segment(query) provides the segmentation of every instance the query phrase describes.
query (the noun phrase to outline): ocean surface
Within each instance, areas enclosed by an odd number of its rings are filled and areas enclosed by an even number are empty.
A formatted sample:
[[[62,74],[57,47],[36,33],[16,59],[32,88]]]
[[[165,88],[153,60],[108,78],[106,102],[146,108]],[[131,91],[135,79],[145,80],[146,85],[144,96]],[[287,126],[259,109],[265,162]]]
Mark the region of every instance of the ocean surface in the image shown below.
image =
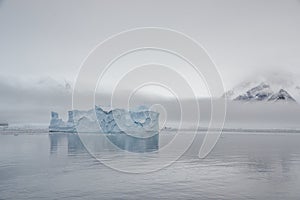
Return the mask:
[[[22,133],[22,131],[0,132],[0,199],[89,199],[224,199],[300,199],[300,133],[246,133],[242,132],[224,133],[211,153],[204,160],[197,157],[204,134],[199,134],[190,148],[179,159],[175,159],[177,154],[176,150],[163,155],[158,152],[162,145],[169,138],[174,138],[174,132],[167,132],[142,143],[132,140],[125,142],[126,138],[115,136],[109,139],[113,143],[119,145],[120,149],[112,148],[104,142],[104,135],[90,141],[99,141],[87,146],[97,149],[88,152],[83,141],[77,136],[66,134],[54,134],[50,135],[44,130]],[[168,166],[160,167],[168,158],[173,161]],[[136,172],[143,168],[146,172],[133,173],[136,168]],[[124,166],[132,172],[124,172]]]

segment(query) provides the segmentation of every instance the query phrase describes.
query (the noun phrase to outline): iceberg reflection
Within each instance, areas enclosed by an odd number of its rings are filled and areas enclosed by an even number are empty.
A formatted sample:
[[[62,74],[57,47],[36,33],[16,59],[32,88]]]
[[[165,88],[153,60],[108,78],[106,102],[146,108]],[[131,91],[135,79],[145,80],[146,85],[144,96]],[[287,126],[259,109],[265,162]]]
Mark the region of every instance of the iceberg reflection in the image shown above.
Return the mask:
[[[116,151],[124,151],[140,153],[147,152],[152,152],[158,150],[159,146],[159,134],[157,133],[153,133],[148,137],[144,137],[140,138],[129,135],[125,133],[117,133],[115,134],[80,134],[80,138],[83,143],[90,153],[96,153]]]
[[[118,151],[124,151],[140,153],[157,151],[159,148],[159,134],[157,133],[153,134],[153,132],[150,137],[144,138],[140,138],[125,134],[126,133],[108,134],[95,133],[80,134],[82,135],[58,133],[54,134],[49,134],[50,146],[50,154],[63,150],[59,148],[67,147],[68,154],[72,154],[81,153],[87,151],[93,154],[96,153]]]

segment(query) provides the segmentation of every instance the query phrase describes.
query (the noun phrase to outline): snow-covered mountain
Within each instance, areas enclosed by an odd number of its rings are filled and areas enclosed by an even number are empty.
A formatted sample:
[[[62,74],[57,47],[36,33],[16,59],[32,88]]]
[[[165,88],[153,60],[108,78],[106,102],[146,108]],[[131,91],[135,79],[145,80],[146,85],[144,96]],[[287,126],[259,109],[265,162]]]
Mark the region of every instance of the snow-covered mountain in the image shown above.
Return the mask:
[[[225,97],[231,100],[237,101],[252,102],[262,101],[269,102],[296,102],[296,101],[292,96],[286,89],[280,88],[277,86],[274,87],[264,82],[261,82],[261,83],[253,87],[253,83],[244,84],[231,90],[227,92],[224,96]]]
[[[271,90],[270,86],[264,83],[261,83],[261,84],[255,87],[254,87],[247,91],[246,92],[245,94],[241,94],[232,100],[244,101],[248,101],[252,100],[261,101],[268,100],[269,97],[273,95],[274,92]]]
[[[278,101],[296,102],[296,101],[288,92],[283,89],[280,89],[279,92],[276,93],[271,96],[268,100],[269,101],[277,102]]]

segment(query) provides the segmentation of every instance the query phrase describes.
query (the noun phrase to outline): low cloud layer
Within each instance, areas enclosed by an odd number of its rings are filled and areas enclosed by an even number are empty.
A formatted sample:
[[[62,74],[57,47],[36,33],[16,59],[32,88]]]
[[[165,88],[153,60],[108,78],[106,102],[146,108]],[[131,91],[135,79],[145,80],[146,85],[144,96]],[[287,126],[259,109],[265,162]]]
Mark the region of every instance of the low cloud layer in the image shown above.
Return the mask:
[[[68,85],[63,85],[50,78],[42,79],[43,80],[27,81],[15,80],[12,78],[9,79],[1,77],[0,82],[0,91],[1,95],[0,102],[0,121],[6,121],[10,123],[46,123],[49,119],[51,109],[52,110],[57,110],[62,111],[70,108],[71,102],[71,93],[69,89]]]
[[[72,90],[70,84],[62,82],[58,82],[50,78],[45,78],[41,80],[29,81],[13,81],[2,78],[0,81],[0,91],[1,95],[0,104],[0,121],[12,124],[27,123],[37,123],[48,124],[50,119],[50,111],[57,111],[63,119],[67,119],[67,111],[71,109],[72,105]],[[249,103],[244,103],[227,101],[227,110],[225,123],[225,127],[232,128],[300,128],[299,124],[300,114],[300,104]],[[164,108],[164,112],[160,109],[161,117],[167,120],[166,126],[178,126],[178,122],[182,121],[182,126],[187,128],[191,127],[195,127],[195,118],[197,111],[194,106],[196,99],[185,99],[180,102],[158,96],[137,95],[134,100],[130,102],[130,106],[146,105],[150,106],[155,104],[160,105]],[[210,99],[198,99],[200,110],[200,126],[204,127],[208,126],[211,115],[211,110]],[[96,97],[96,104],[109,106],[110,96],[103,94]],[[128,106],[127,99],[118,98],[114,100],[115,106],[125,108]],[[215,105],[214,109],[218,109],[222,102],[220,99],[214,99]],[[183,120],[181,115],[180,104],[186,115]],[[88,95],[82,93],[80,95],[82,99],[88,98]],[[121,94],[120,96],[126,96]]]

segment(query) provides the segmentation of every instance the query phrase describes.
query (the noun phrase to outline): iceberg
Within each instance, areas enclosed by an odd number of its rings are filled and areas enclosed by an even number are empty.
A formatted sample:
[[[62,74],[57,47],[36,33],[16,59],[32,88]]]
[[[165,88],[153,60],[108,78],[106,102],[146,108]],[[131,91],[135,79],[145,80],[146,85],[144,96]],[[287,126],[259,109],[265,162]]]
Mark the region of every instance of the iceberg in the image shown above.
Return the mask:
[[[58,113],[54,112],[51,112],[51,119],[49,127],[49,131],[52,132],[75,132],[74,121],[73,123],[72,113],[73,112],[69,111],[69,118],[67,122],[65,122],[61,119],[59,117]]]
[[[51,119],[49,129],[50,132],[91,132],[114,133],[127,133],[136,134],[148,132],[158,132],[159,128],[159,113],[152,111],[150,111],[144,107],[140,107],[137,109],[130,111],[123,109],[115,109],[106,111],[99,106],[94,106],[96,108],[85,111],[77,110],[73,110],[68,112],[68,121],[66,122],[59,118],[58,113],[54,112],[51,112]]]
[[[104,133],[127,132],[145,132],[158,131],[158,121],[159,113],[151,111],[129,111],[122,109],[115,109],[107,112],[105,111],[100,107],[96,106],[95,110],[97,118],[101,128]]]

